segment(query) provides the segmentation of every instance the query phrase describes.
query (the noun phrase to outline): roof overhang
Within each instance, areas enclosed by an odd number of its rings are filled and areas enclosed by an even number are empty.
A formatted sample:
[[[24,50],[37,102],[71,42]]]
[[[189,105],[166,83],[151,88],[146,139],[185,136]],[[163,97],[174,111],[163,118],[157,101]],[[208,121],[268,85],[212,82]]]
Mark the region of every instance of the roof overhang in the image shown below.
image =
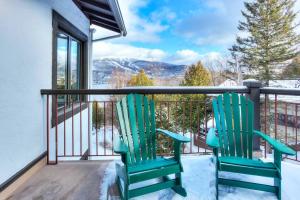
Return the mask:
[[[82,11],[90,20],[91,24],[116,32],[123,35],[124,37],[127,34],[123,19],[118,2],[117,0],[73,0],[73,1]]]

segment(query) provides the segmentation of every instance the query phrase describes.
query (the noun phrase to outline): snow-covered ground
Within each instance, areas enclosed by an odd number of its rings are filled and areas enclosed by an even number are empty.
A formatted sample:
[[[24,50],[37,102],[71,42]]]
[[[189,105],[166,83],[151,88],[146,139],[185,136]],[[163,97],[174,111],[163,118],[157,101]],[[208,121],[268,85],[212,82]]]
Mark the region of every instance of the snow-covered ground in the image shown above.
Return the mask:
[[[214,160],[212,156],[183,156],[182,161],[184,170],[183,175],[183,184],[187,191],[188,196],[184,198],[176,194],[170,188],[136,198],[134,199],[153,200],[178,200],[182,199],[195,200],[210,200],[215,199],[215,175]],[[283,178],[282,181],[283,200],[294,200],[299,199],[300,171],[300,165],[284,162],[282,164],[282,174]],[[219,186],[219,199],[228,200],[270,200],[277,199],[275,195],[270,193],[226,186]],[[115,183],[115,163],[120,161],[114,161],[109,164],[106,170],[100,190],[100,200],[113,199],[119,199],[119,197],[113,196],[108,192],[109,188]],[[244,175],[224,172],[219,174],[222,177],[231,178],[248,181],[258,182],[268,184],[272,184],[274,180],[268,178]],[[146,183],[139,183],[133,187],[138,187]]]
[[[104,128],[104,127],[97,129],[98,141],[98,155],[111,155],[113,154],[112,150],[113,146],[113,142],[119,135],[118,128],[114,126],[108,125]],[[206,152],[204,148],[199,147],[194,144],[193,135],[189,132],[184,134],[184,137],[185,136],[191,139],[190,143],[184,145],[184,153],[196,153],[200,152],[202,153]],[[96,129],[93,128],[91,133],[90,140],[90,154],[92,155],[96,155],[97,153],[97,144]],[[180,132],[179,134],[183,135],[183,133]],[[93,158],[96,159],[98,158]]]

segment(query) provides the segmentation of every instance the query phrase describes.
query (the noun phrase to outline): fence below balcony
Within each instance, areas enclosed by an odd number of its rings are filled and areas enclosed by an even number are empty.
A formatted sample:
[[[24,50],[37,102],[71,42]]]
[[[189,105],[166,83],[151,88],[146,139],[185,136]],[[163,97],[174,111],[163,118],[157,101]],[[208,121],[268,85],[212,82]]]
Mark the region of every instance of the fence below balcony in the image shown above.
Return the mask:
[[[115,89],[81,90],[42,90],[41,92],[45,100],[45,130],[47,137],[48,163],[55,164],[61,160],[86,159],[102,159],[111,156],[115,156],[113,150],[114,138],[119,137],[117,116],[115,110],[115,103],[126,94],[135,93],[146,95],[155,100],[156,110],[156,121],[157,127],[164,128],[191,138],[191,142],[183,147],[182,152],[185,154],[197,154],[202,155],[211,153],[211,149],[207,147],[205,141],[209,128],[214,127],[214,122],[211,104],[211,100],[216,96],[225,92],[235,92],[246,96],[254,101],[255,105],[255,120],[254,125],[256,129],[260,129],[268,134],[285,143],[297,151],[298,155],[287,158],[294,160],[299,161],[300,144],[298,143],[300,123],[300,117],[298,117],[298,107],[300,103],[300,90],[296,89],[291,90],[274,88],[260,88],[258,82],[246,82],[245,86],[224,88],[218,87],[151,87]],[[170,154],[172,151],[172,143],[165,138],[159,136],[157,144],[157,154]],[[259,141],[258,138],[254,138],[254,148],[261,151],[263,156],[267,156],[273,152],[264,141]],[[287,94],[291,97],[287,99]]]

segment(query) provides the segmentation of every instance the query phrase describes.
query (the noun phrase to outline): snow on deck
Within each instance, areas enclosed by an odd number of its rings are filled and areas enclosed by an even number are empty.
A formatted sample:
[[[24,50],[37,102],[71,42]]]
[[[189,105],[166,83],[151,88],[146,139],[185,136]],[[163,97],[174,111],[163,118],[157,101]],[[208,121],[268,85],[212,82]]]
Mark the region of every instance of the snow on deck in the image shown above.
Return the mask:
[[[182,162],[184,170],[183,175],[183,184],[187,191],[188,196],[185,198],[175,193],[170,188],[135,198],[133,199],[154,200],[179,200],[183,199],[194,200],[211,200],[215,199],[215,167],[213,156],[182,156]],[[282,162],[282,194],[283,200],[294,200],[299,199],[298,195],[300,182],[300,165],[286,162]],[[271,193],[226,186],[219,186],[219,199],[234,200],[270,200],[277,199],[275,195]],[[115,162],[119,161],[114,161],[109,164],[106,170],[100,189],[100,200],[113,199],[120,199],[114,194],[109,194],[108,190],[115,184]],[[268,178],[223,172],[219,174],[222,177],[268,184],[272,184],[274,179]],[[136,187],[144,186],[146,183],[138,183],[133,186]],[[154,181],[149,181],[153,183]]]

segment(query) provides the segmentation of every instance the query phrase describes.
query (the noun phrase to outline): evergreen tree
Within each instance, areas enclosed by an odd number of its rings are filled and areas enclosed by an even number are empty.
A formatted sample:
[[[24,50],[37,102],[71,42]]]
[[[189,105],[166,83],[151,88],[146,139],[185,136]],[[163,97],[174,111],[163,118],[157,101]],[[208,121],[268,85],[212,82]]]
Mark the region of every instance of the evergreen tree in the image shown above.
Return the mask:
[[[204,123],[203,120],[205,117],[205,111],[208,117],[210,111],[207,108],[206,100],[207,102],[207,96],[203,94],[195,94],[191,95],[181,95],[178,100],[182,102],[177,111],[177,115],[180,120],[176,122],[184,132],[189,131],[193,133],[197,133],[200,131],[199,126]],[[185,74],[183,82],[182,81],[181,86],[208,86],[212,84],[211,76],[208,70],[203,66],[201,62],[191,65],[187,70]]]
[[[131,78],[128,82],[128,85],[131,86],[153,86],[154,84],[152,80],[148,77],[144,70],[142,70],[136,75],[131,76]]]
[[[104,120],[104,116],[103,111],[104,111],[103,106],[104,105],[102,105],[98,102],[93,102],[92,105],[92,124],[93,128],[97,129],[101,129],[100,128],[103,124]]]
[[[230,50],[234,59],[239,58],[240,65],[254,78],[261,80],[266,85],[268,85],[270,80],[276,77],[281,68],[285,65],[287,61],[295,57],[297,52],[296,50],[296,46],[299,42],[299,36],[295,32],[295,28],[299,25],[294,23],[297,14],[293,10],[295,0],[256,0],[253,2],[245,2],[245,11],[242,11],[242,15],[245,17],[245,21],[239,23],[238,29],[245,33],[246,37],[237,36],[236,43]]]
[[[282,72],[280,78],[283,79],[298,79],[299,81],[300,77],[300,55],[296,56],[293,60],[292,63],[291,63],[285,67],[285,68]]]

